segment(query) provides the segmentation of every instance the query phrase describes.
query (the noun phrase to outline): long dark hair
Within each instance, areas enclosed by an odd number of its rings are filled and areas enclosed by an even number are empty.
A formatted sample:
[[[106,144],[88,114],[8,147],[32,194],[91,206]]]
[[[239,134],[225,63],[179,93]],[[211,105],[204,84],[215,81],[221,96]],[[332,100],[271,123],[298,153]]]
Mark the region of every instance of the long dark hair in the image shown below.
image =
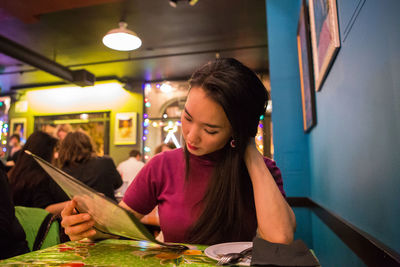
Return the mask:
[[[95,156],[95,152],[92,140],[86,133],[81,130],[76,130],[76,131],[68,133],[61,143],[59,153],[57,164],[60,168],[69,166],[78,165],[87,161],[91,158]]]
[[[205,65],[194,73],[189,81],[190,88],[198,87],[203,89],[207,95],[222,107],[231,125],[235,147],[231,147],[229,142],[221,150],[206,193],[201,203],[204,208],[202,213],[189,232],[187,238],[190,243],[197,243],[212,244],[231,241],[242,241],[253,234],[254,228],[244,223],[245,216],[255,216],[254,198],[251,181],[244,160],[244,154],[250,138],[256,135],[260,116],[265,113],[266,106],[268,99],[268,92],[255,73],[237,60],[230,58],[218,59]],[[189,153],[185,147],[186,169],[186,178],[190,179]]]
[[[25,190],[33,190],[47,175],[45,171],[38,165],[32,157],[23,151],[27,150],[39,156],[48,162],[52,162],[54,155],[55,148],[57,144],[58,140],[46,133],[41,131],[36,131],[30,135],[22,149],[22,151],[18,157],[15,165],[8,174],[11,189],[12,189],[14,201],[18,203],[18,199],[24,199],[23,195]]]

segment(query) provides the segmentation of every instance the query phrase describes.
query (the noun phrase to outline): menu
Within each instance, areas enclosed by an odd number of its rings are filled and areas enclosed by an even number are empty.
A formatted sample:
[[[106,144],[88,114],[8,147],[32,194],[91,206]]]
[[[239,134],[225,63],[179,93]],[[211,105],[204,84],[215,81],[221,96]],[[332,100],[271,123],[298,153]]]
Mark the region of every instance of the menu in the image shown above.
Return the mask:
[[[64,172],[38,156],[25,149],[25,152],[33,157],[38,163],[49,175],[64,191],[70,199],[74,199],[77,203],[76,210],[80,213],[89,213],[95,221],[95,229],[101,232],[128,238],[141,240],[145,240],[175,249],[187,249],[187,247],[182,245],[159,242],[133,214],[121,207],[112,200],[106,197],[83,183],[77,179]]]

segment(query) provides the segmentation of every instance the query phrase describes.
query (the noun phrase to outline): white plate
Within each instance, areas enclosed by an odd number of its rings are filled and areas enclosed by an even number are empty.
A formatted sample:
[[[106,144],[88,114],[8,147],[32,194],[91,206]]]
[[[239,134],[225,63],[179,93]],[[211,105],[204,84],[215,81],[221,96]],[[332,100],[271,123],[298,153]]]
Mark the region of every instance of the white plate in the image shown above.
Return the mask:
[[[224,243],[213,245],[205,249],[204,253],[209,257],[218,261],[220,259],[220,255],[229,253],[240,252],[252,246],[252,242],[231,242],[229,243]],[[245,260],[238,263],[237,264],[237,265],[250,266],[251,259],[246,259]]]

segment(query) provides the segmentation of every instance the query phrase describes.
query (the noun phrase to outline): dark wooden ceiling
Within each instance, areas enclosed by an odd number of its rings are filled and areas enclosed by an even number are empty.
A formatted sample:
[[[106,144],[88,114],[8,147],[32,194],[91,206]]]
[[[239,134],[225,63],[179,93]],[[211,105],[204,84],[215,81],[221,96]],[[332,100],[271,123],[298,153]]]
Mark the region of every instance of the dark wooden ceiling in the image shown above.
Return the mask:
[[[131,81],[149,81],[187,78],[193,70],[216,57],[217,52],[222,57],[235,57],[256,71],[266,72],[268,67],[265,0],[200,0],[192,7],[185,1],[179,0],[176,8],[171,7],[168,0],[130,0],[126,1],[110,0],[34,0],[1,0],[0,5],[0,35],[12,40],[73,70],[83,68],[93,73],[99,79],[112,76]],[[26,85],[59,82],[60,78],[53,76],[0,53],[0,85],[3,93],[9,89]],[[129,29],[137,33],[143,43],[139,49],[131,52],[122,52],[114,51],[104,46],[101,41],[103,36],[111,29],[116,28],[121,17],[125,17]]]

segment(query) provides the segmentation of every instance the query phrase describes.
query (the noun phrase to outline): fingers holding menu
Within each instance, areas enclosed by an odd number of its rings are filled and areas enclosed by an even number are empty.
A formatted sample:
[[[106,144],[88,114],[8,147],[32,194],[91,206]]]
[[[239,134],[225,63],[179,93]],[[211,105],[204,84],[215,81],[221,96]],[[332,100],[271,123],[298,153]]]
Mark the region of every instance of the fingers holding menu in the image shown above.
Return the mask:
[[[61,225],[65,228],[65,233],[69,236],[72,241],[79,240],[85,238],[91,238],[96,235],[96,231],[93,227],[95,223],[94,221],[88,213],[77,214],[75,209],[76,205],[76,201],[72,200],[73,201],[69,201],[61,213],[62,219]]]

